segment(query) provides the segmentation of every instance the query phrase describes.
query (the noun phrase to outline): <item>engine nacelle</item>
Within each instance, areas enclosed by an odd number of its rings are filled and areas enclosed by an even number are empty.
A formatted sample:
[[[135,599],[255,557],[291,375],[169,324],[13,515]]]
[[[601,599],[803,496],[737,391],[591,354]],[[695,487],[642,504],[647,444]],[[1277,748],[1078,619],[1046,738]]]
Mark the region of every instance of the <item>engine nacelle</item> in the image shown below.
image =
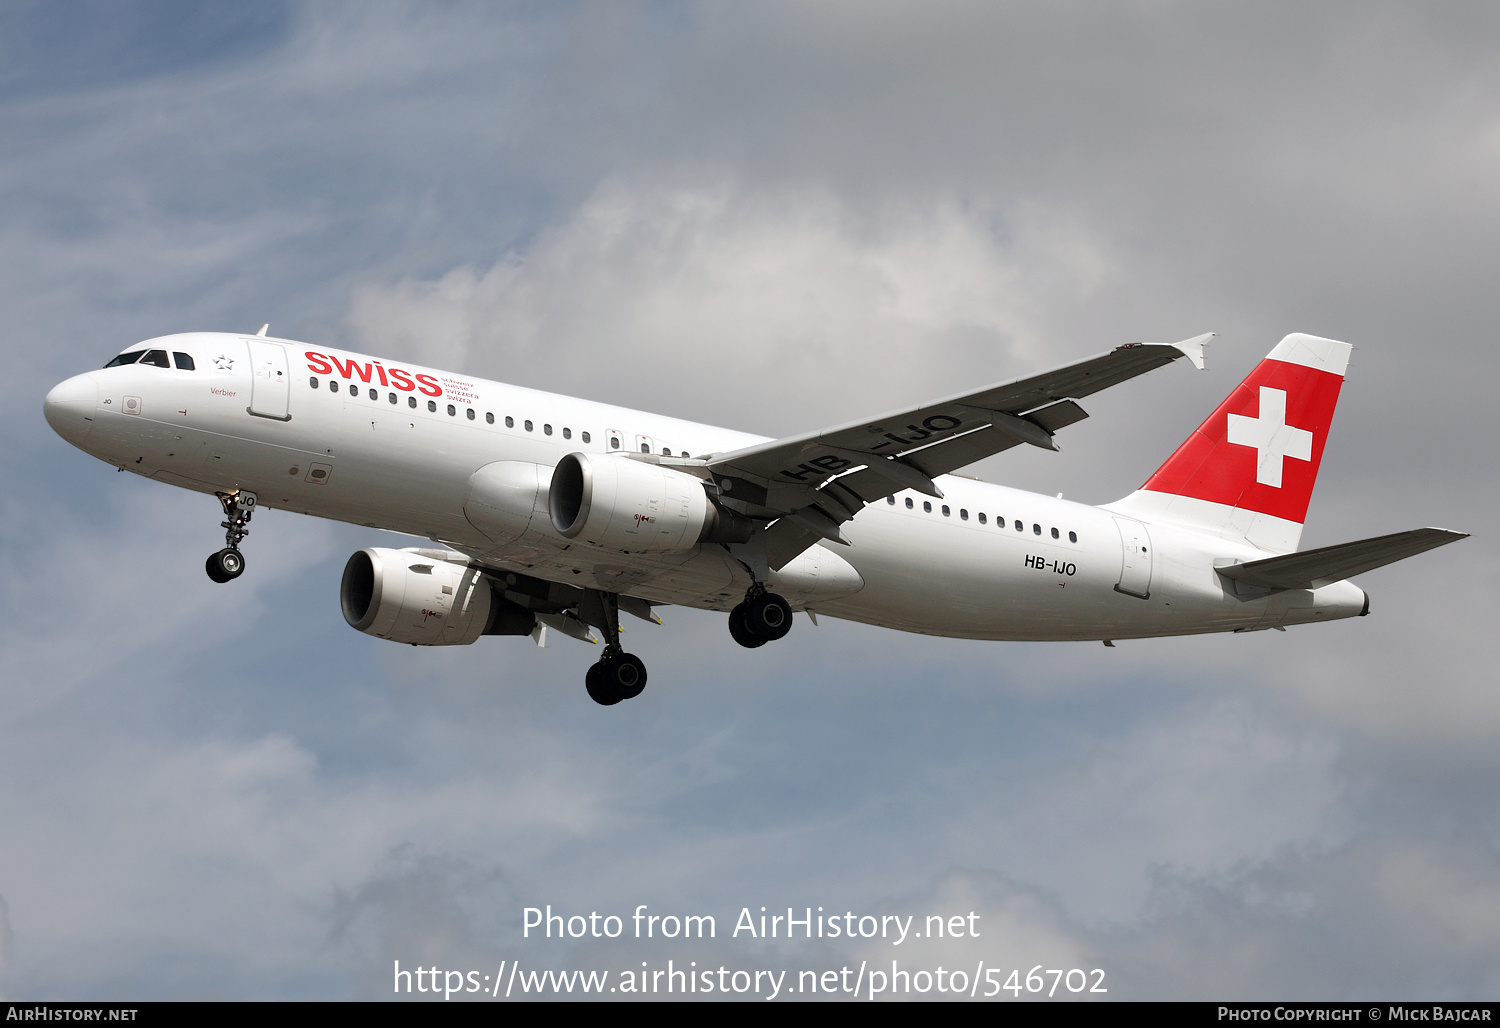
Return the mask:
[[[367,548],[354,553],[346,564],[340,590],[341,607],[347,623],[360,631],[391,641],[421,645],[471,645],[487,629],[498,606],[489,581],[476,570],[402,550]]]
[[[686,553],[702,542],[746,541],[754,525],[746,519],[718,508],[709,501],[703,480],[668,467],[620,456],[604,456],[573,453],[562,458],[553,474],[547,502],[553,527],[566,538],[619,551],[641,553]]]

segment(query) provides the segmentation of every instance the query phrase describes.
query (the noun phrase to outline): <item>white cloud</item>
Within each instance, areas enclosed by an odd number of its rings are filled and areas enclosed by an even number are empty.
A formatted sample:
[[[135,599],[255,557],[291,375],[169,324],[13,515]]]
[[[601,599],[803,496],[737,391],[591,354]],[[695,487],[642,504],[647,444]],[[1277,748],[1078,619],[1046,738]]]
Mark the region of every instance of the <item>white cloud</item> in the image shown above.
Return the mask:
[[[359,346],[528,384],[571,390],[620,403],[775,430],[777,423],[811,427],[974,384],[973,375],[995,380],[1055,358],[1056,347],[1041,325],[1043,311],[1088,295],[1106,278],[1113,263],[1106,244],[1069,213],[1029,207],[1013,214],[947,203],[867,213],[816,187],[755,187],[729,174],[668,172],[605,182],[569,218],[487,268],[459,267],[436,279],[363,284],[354,291],[348,320]]]

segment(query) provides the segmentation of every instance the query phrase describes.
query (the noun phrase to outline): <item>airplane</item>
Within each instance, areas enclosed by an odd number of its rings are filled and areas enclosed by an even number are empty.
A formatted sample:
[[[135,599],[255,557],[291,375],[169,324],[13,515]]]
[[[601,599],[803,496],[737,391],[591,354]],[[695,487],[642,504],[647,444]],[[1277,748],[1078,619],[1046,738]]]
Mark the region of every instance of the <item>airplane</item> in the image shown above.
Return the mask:
[[[219,498],[226,544],[204,563],[213,582],[228,583],[244,572],[243,542],[255,511],[271,507],[415,536],[431,545],[364,548],[348,558],[340,586],[341,611],[351,627],[386,640],[417,645],[471,645],[482,635],[527,636],[544,646],[548,630],[605,647],[585,677],[588,696],[606,706],[637,696],[647,683],[646,665],[621,645],[620,612],[661,624],[656,607],[673,604],[726,612],[731,638],[751,649],[785,637],[797,611],[934,636],[1002,640],[1114,640],[1218,632],[1249,632],[1369,614],[1369,596],[1348,578],[1467,536],[1428,527],[1299,552],[1299,539],[1352,346],[1299,332],[1287,336],[1140,488],[1116,502],[1093,506],[986,483],[957,472],[979,460],[1022,444],[1057,450],[1056,433],[1088,416],[1077,400],[1183,358],[1203,370],[1209,334],[1172,344],[1134,343],[1040,373],[807,434],[775,439],[281,338],[258,334],[190,333],[156,337],[127,348],[100,369],[68,378],[46,394],[44,416],[61,438],[117,468]]]

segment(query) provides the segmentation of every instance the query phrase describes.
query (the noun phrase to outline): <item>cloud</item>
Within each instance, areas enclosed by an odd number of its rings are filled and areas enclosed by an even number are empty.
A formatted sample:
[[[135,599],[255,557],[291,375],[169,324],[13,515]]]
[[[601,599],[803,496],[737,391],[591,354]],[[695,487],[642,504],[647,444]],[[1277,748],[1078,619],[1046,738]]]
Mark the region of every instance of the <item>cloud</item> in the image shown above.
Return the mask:
[[[1109,9],[867,5],[300,7],[251,31],[237,15],[139,50],[113,21],[80,53],[113,55],[99,78],[33,29],[8,69],[62,69],[0,95],[0,284],[5,493],[1,497],[0,889],[9,911],[2,988],[21,996],[384,997],[390,960],[639,961],[687,951],[516,948],[519,904],[735,912],[760,903],[976,909],[995,935],[963,942],[963,960],[1103,966],[1114,997],[1493,994],[1495,697],[1487,645],[1496,610],[1489,388],[1496,133],[1493,7],[1221,9],[1157,3]],[[1366,577],[1373,617],[1281,633],[1081,646],[997,645],[908,637],[829,620],[753,653],[731,646],[720,617],[680,609],[629,636],[653,669],[645,696],[602,712],[582,694],[588,647],[491,639],[453,653],[393,647],[348,630],[334,600],[342,556],[385,536],[268,511],[248,541],[250,572],[228,590],[206,582],[199,564],[220,543],[214,502],[113,474],[52,438],[36,411],[46,387],[141,337],[188,328],[253,329],[269,319],[274,331],[772,435],[811,428],[1138,340],[1221,331],[1207,375],[1173,368],[1094,398],[1060,454],[1013,453],[980,473],[1018,486],[1103,502],[1135,487],[1284,331],[1309,328],[1359,345],[1305,539],[1312,546],[1432,522],[1479,530],[1474,539]],[[174,62],[196,39],[216,60]],[[791,955],[845,960],[855,948]]]
[[[1105,243],[1065,211],[1022,210],[1013,217],[949,204],[874,213],[852,207],[822,188],[752,187],[729,173],[666,172],[604,182],[570,217],[487,268],[459,267],[436,279],[362,284],[353,292],[348,319],[358,346],[530,384],[547,384],[624,404],[776,428],[776,421],[811,428],[923,395],[968,386],[974,367],[994,378],[1017,366],[1035,366],[1056,352],[1038,324],[1039,312],[1091,292],[1114,263]],[[714,389],[725,382],[744,382],[750,389]]]

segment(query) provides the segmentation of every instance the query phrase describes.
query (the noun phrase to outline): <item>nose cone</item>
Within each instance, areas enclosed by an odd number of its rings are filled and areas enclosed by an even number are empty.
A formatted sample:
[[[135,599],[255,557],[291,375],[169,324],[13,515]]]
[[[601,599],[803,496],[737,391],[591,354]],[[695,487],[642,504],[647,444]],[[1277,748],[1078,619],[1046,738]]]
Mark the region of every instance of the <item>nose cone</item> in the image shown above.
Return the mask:
[[[99,395],[96,381],[90,373],[67,379],[53,388],[44,399],[44,415],[49,424],[61,437],[76,446],[82,447],[92,427]]]

